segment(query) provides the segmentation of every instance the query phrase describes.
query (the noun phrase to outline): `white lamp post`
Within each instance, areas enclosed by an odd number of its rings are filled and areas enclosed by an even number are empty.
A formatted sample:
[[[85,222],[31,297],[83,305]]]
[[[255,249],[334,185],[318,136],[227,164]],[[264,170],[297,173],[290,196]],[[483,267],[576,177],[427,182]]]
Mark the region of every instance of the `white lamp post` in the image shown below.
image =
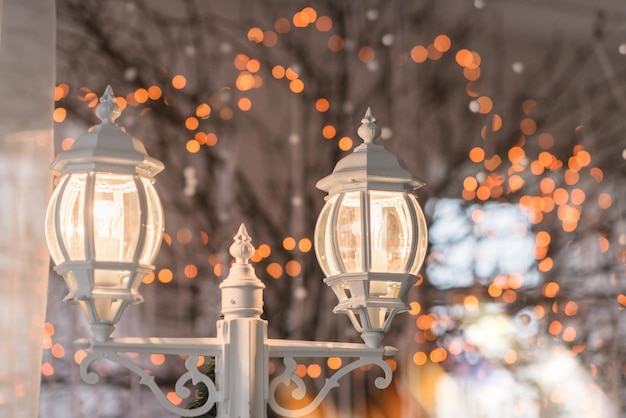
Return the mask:
[[[235,259],[228,276],[221,284],[223,319],[217,322],[217,336],[213,338],[111,338],[110,334],[128,304],[143,301],[137,290],[143,276],[153,270],[152,263],[160,243],[163,226],[161,205],[152,185],[152,177],[164,168],[161,163],[149,157],[140,141],[131,137],[113,122],[121,114],[108,87],[96,112],[103,122],[78,139],[72,149],[60,155],[52,166],[63,174],[51,199],[46,222],[48,245],[58,272],[63,275],[70,290],[66,300],[79,302],[91,324],[95,339],[79,339],[76,344],[92,351],[80,364],[81,377],[90,384],[98,382],[98,375],[88,369],[93,361],[105,358],[124,366],[141,377],[140,383],[149,387],[166,409],[177,415],[193,417],[205,414],[216,404],[220,418],[265,418],[267,406],[284,417],[300,417],[316,409],[341,377],[362,366],[377,365],[385,374],[375,380],[377,388],[388,387],[393,373],[383,357],[397,353],[394,347],[381,347],[380,342],[395,314],[406,309],[405,298],[424,257],[426,242],[426,225],[417,201],[406,190],[424,185],[400,167],[395,157],[373,142],[380,132],[369,110],[358,133],[366,142],[338,163],[333,174],[320,181],[318,187],[329,192],[328,201],[320,215],[315,235],[316,251],[326,279],[340,299],[335,312],[347,313],[367,344],[281,340],[268,338],[267,321],[262,320],[264,284],[257,277],[249,261],[254,252],[250,237],[242,224],[229,251]],[[172,404],[157,385],[154,378],[139,365],[120,353],[152,353],[186,355],[186,373],[176,382],[176,394],[187,399],[192,392],[184,385],[205,383],[209,396],[203,406],[189,411]],[[300,399],[305,395],[306,384],[296,373],[296,357],[324,358],[333,357],[358,358],[337,370],[308,405],[294,411],[279,404],[276,393],[280,385],[296,384],[293,398]],[[199,356],[215,357],[215,383],[197,369]],[[284,358],[284,371],[269,382],[269,358]]]

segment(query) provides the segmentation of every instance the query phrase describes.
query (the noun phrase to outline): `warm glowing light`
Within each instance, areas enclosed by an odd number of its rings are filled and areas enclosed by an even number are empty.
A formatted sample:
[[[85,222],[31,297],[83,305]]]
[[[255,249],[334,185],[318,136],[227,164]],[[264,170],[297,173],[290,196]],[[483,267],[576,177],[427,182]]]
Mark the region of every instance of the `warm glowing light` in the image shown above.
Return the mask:
[[[148,88],[147,93],[148,91],[148,96],[150,100],[158,100],[162,95],[162,91],[160,87],[153,85]]]
[[[285,75],[285,70],[283,66],[277,65],[272,68],[272,76],[277,79],[280,79],[284,77]]]
[[[184,268],[183,272],[186,278],[192,279],[198,276],[198,269],[196,265],[192,264],[187,264]]]
[[[495,155],[489,159],[485,159],[484,161],[484,165],[487,170],[492,171],[496,169],[501,163],[502,161],[500,157],[501,156]]]
[[[336,133],[336,128],[333,126],[331,125],[327,125],[323,127],[322,132],[322,136],[326,139],[331,139],[335,137]]]
[[[441,34],[443,35],[438,35],[435,39],[433,43],[435,48],[439,51],[443,53],[449,50],[451,46],[451,41],[449,37],[445,35]]]
[[[87,354],[83,349],[76,351],[74,355],[74,362],[80,365],[84,359],[85,358],[87,357]]]
[[[320,365],[316,364],[310,364],[307,368],[307,375],[312,378],[318,378],[321,374],[322,371]]]
[[[483,148],[479,147],[475,147],[470,150],[469,155],[470,160],[475,163],[478,163],[483,161],[485,157],[485,153]]]
[[[464,189],[471,191],[475,191],[478,186],[478,182],[477,181],[474,177],[470,176],[465,178],[463,183],[464,187]]]
[[[422,63],[426,61],[428,57],[428,53],[426,48],[424,46],[420,45],[416,45],[411,49],[410,54],[412,60],[417,63]]]
[[[433,323],[433,316],[424,314],[417,317],[416,324],[419,329],[424,330],[429,330]]]
[[[612,198],[610,194],[606,193],[601,193],[598,197],[598,206],[602,209],[608,209],[612,204]]]
[[[490,112],[493,108],[493,104],[492,100],[488,97],[486,96],[482,96],[478,98],[477,97],[476,101],[480,106],[478,112],[482,114],[486,114]]]
[[[375,58],[375,53],[374,49],[368,46],[367,46],[360,48],[358,52],[358,57],[361,62],[366,63],[373,61]]]
[[[325,112],[329,110],[330,104],[328,100],[324,98],[321,98],[316,101],[315,106],[316,110],[319,112]]]
[[[258,72],[260,69],[260,63],[259,61],[255,59],[250,59],[246,64],[246,68],[248,72],[254,73]]]
[[[296,242],[294,238],[292,237],[287,237],[283,239],[283,244],[282,244],[284,249],[290,251],[296,248]]]
[[[560,289],[559,285],[555,282],[549,282],[544,285],[543,289],[543,293],[545,297],[550,298],[555,298],[558,293]]]
[[[564,309],[564,313],[568,316],[575,316],[578,312],[578,306],[575,301],[570,301],[565,305]]]
[[[479,67],[475,68],[474,68],[467,67],[463,69],[463,74],[465,78],[469,81],[475,81],[479,79],[481,75],[481,71]]]
[[[75,140],[74,138],[65,138],[61,143],[61,148],[64,152],[65,151],[69,150],[72,146],[74,144]]]
[[[609,240],[605,237],[604,236],[600,236],[598,239],[599,241],[600,251],[603,253],[607,252],[609,250],[610,244]]]
[[[430,359],[433,363],[437,363],[442,362],[447,358],[447,352],[444,348],[440,347],[435,349],[430,353]]]
[[[473,54],[468,50],[466,49],[462,49],[457,52],[457,53],[455,57],[456,61],[459,65],[463,67],[467,67],[473,64],[474,60]]]
[[[524,135],[530,136],[531,135],[535,133],[537,128],[536,123],[533,119],[527,118],[523,120],[522,120],[520,124],[520,129]]]
[[[196,108],[196,115],[197,117],[205,119],[209,117],[211,112],[211,108],[208,104],[204,103],[200,103]]]
[[[544,194],[548,194],[553,192],[555,188],[555,181],[550,178],[543,178],[540,183],[540,188],[542,193]]]
[[[335,370],[339,369],[342,365],[342,359],[339,357],[329,357],[327,360],[327,364],[330,369]]]
[[[69,87],[67,84],[63,83],[61,84],[60,84],[54,88],[54,101],[59,101],[66,97],[69,92]]]
[[[291,260],[285,264],[285,271],[289,276],[294,277],[299,276],[301,272],[301,265],[298,261],[294,260]]]
[[[485,201],[489,199],[491,195],[491,191],[489,187],[485,185],[481,185],[476,191],[476,195],[479,200]]]
[[[317,13],[315,9],[311,7],[304,7],[306,8],[302,9],[301,13],[303,17],[306,17],[307,23],[310,24],[315,22],[317,18]]]
[[[290,86],[289,87],[292,92],[296,93],[300,93],[303,91],[304,87],[304,83],[299,79],[295,79],[290,82]]]
[[[413,315],[418,315],[421,311],[421,307],[420,303],[416,301],[412,301],[409,305],[410,307],[409,314],[415,316]]]
[[[551,322],[548,329],[549,333],[553,335],[557,335],[560,334],[563,328],[562,324],[557,320],[555,320]]]
[[[291,27],[291,23],[288,19],[284,18],[280,18],[278,19],[277,19],[274,25],[274,27],[277,33],[279,33],[283,34],[289,32],[289,31]]]
[[[136,102],[144,104],[149,99],[149,95],[147,90],[143,88],[138,88],[134,93],[134,97]]]
[[[551,240],[551,237],[549,233],[545,231],[538,231],[536,235],[536,245],[542,247],[546,247],[550,244]]]
[[[305,253],[310,251],[312,248],[312,243],[310,239],[308,238],[301,238],[298,244],[298,248],[300,251]]]
[[[338,141],[338,146],[340,150],[344,151],[348,151],[352,148],[353,144],[352,138],[345,136]]]
[[[267,272],[272,278],[277,279],[281,277],[283,273],[283,269],[281,265],[277,263],[272,263],[267,266],[266,270]]]
[[[197,118],[195,117],[188,117],[185,122],[185,127],[189,130],[196,130],[199,126],[199,122]]]
[[[252,105],[252,103],[250,99],[246,97],[243,97],[238,100],[238,108],[242,111],[248,111],[251,109]]]
[[[344,41],[342,37],[338,35],[332,35],[328,40],[328,48],[332,51],[334,52],[338,52],[342,50],[344,46]]]
[[[475,295],[470,295],[465,298],[465,299],[463,303],[464,304],[464,308],[468,311],[474,311],[478,309],[480,304],[478,299]]]
[[[163,269],[161,270],[160,270],[157,276],[158,280],[163,283],[168,283],[172,281],[173,279],[173,274],[171,270],[169,269]]]
[[[316,25],[317,30],[321,32],[327,32],[331,30],[333,25],[332,22],[331,18],[327,16],[320,16],[315,23]]]
[[[626,306],[626,296],[625,294],[621,294],[617,296],[617,302],[624,306]]]
[[[578,172],[571,170],[566,170],[564,175],[564,179],[565,183],[569,185],[573,185],[577,184],[579,180],[579,176]]]
[[[522,178],[518,175],[512,175],[508,180],[509,187],[511,192],[514,192],[520,189],[525,183],[524,179]]]
[[[191,153],[195,153],[199,152],[201,144],[196,140],[195,139],[191,139],[187,141],[186,146],[186,150]]]
[[[555,190],[553,195],[554,203],[558,205],[562,205],[566,203],[567,202],[569,198],[569,194],[566,189],[562,188],[559,188]]]
[[[233,110],[229,107],[225,107],[220,110],[220,118],[224,120],[231,120],[233,116]]]
[[[44,362],[41,367],[41,371],[44,376],[51,376],[54,374],[54,370],[53,366],[49,363],[48,362]]]
[[[507,303],[514,303],[517,298],[517,294],[513,289],[509,289],[505,291],[504,291],[502,295],[502,300]]]
[[[591,168],[590,173],[590,174],[594,179],[595,181],[599,183],[600,182],[603,180],[603,173],[601,169],[597,168]]]
[[[416,365],[420,366],[425,365],[428,359],[427,355],[423,352],[416,352],[413,356],[413,361]]]
[[[172,86],[176,89],[182,89],[186,86],[187,82],[186,78],[182,75],[177,75],[172,78]]]
[[[253,27],[248,31],[247,36],[248,40],[252,42],[259,43],[263,41],[264,34],[262,30],[261,29],[257,27]]]
[[[514,164],[518,164],[520,160],[525,157],[525,153],[523,149],[521,147],[515,146],[511,148],[510,148],[508,152],[508,157],[510,161]]]
[[[547,272],[551,270],[553,266],[553,261],[550,257],[546,257],[538,263],[538,267],[539,271],[543,272]],[[550,296],[545,295],[548,297]]]
[[[176,393],[177,392],[168,392],[166,396],[168,401],[172,403],[173,405],[177,406],[181,404],[182,400]]]
[[[499,286],[493,283],[488,287],[488,292],[490,296],[494,298],[498,297],[502,294],[502,290],[504,290]]]
[[[518,357],[516,351],[513,350],[509,350],[504,356],[504,361],[508,364],[514,364],[517,360]]]
[[[65,108],[55,108],[53,112],[53,120],[58,123],[60,123],[64,121],[67,115],[67,112]]]
[[[155,279],[155,275],[154,272],[151,272],[149,273],[143,277],[142,282],[144,284],[148,284],[153,283]]]
[[[265,31],[263,35],[263,45],[267,47],[272,47],[276,45],[278,41],[278,36],[275,32],[271,31]]]
[[[241,91],[247,91],[254,88],[255,82],[254,76],[250,73],[246,71],[242,71],[238,76],[235,82],[235,87]]]

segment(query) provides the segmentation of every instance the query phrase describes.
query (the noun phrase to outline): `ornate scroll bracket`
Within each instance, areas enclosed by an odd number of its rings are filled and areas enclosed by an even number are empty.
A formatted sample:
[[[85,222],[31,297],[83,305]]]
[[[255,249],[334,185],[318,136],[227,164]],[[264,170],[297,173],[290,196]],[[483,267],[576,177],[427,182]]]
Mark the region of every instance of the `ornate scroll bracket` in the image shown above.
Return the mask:
[[[394,348],[390,347],[371,349],[359,344],[319,343],[312,347],[299,347],[301,343],[296,341],[290,342],[282,346],[273,345],[270,339],[270,357],[284,357],[285,371],[270,382],[268,403],[271,409],[280,415],[290,418],[304,416],[315,410],[327,396],[331,390],[339,386],[339,380],[346,375],[361,367],[371,365],[380,367],[385,375],[376,378],[375,385],[378,389],[383,389],[389,386],[392,380],[392,369],[383,357],[387,355],[393,355],[398,351]],[[281,384],[287,386],[293,382],[296,386],[291,395],[297,400],[303,399],[306,394],[306,384],[302,378],[295,373],[297,364],[293,357],[336,357],[360,357],[359,359],[344,366],[327,379],[323,387],[314,399],[305,407],[294,410],[287,409],[278,404],[276,397],[276,391]],[[281,355],[290,351],[289,355]]]
[[[199,344],[184,344],[173,352],[175,343],[171,340],[164,339],[166,343],[156,347],[159,343],[152,339],[148,342],[143,342],[138,339],[125,339],[122,343],[122,339],[105,342],[91,342],[92,352],[85,357],[79,367],[81,378],[88,384],[96,384],[101,377],[95,372],[89,370],[89,366],[97,360],[104,359],[120,364],[140,377],[140,384],[147,386],[152,392],[164,408],[176,415],[188,417],[197,417],[210,411],[213,406],[222,399],[223,395],[216,387],[213,381],[199,370],[197,364],[201,354],[197,351],[202,351],[203,355],[218,356],[220,352],[211,343],[209,347],[203,347]],[[208,391],[208,398],[205,404],[198,408],[191,410],[179,407],[169,401],[156,382],[154,377],[148,373],[140,366],[128,358],[117,354],[121,352],[136,352],[174,354],[181,354],[187,351],[191,352],[185,362],[186,372],[178,379],[175,385],[175,391],[178,396],[183,399],[189,398],[192,394],[190,389],[184,385],[190,382],[194,385],[204,382]],[[86,341],[77,341],[78,346],[86,346]],[[184,350],[186,345],[189,350]]]

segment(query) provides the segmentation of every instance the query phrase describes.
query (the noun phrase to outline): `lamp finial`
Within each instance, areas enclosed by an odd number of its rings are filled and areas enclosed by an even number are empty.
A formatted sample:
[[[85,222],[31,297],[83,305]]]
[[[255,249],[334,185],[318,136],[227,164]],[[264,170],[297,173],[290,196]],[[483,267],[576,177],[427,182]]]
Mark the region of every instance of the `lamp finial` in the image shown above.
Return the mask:
[[[114,122],[121,114],[121,110],[117,104],[117,100],[110,85],[107,86],[104,93],[100,98],[99,103],[96,109],[96,114],[103,124],[109,123],[114,124]]]
[[[237,263],[242,264],[248,264],[248,260],[251,258],[254,253],[255,249],[251,243],[251,239],[244,224],[242,223],[239,228],[238,232],[233,238],[234,241],[229,250],[230,254],[235,258]]]
[[[376,123],[376,119],[373,115],[370,107],[368,107],[364,117],[361,121],[362,123],[357,132],[366,144],[373,142],[380,136],[381,130]]]

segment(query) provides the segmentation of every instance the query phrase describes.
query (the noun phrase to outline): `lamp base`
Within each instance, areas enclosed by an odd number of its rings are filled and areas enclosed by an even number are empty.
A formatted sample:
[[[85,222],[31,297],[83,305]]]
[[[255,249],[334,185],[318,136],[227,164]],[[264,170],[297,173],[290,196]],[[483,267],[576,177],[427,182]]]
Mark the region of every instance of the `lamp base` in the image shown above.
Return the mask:
[[[361,337],[365,343],[369,348],[379,348],[384,335],[382,332],[370,331],[366,331],[361,333]]]
[[[94,340],[98,342],[103,342],[107,341],[111,339],[111,335],[114,330],[114,325],[108,324],[91,324],[91,330],[94,336]]]

